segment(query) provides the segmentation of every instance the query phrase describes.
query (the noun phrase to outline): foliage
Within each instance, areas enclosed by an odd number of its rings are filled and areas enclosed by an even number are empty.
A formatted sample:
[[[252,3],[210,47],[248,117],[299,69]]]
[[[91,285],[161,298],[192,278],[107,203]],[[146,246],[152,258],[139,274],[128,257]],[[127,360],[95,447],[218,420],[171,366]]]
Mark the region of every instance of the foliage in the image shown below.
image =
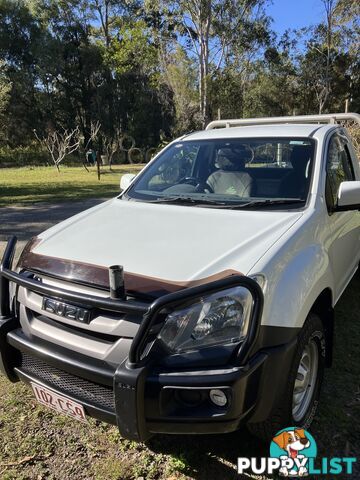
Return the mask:
[[[360,126],[356,123],[354,123],[347,126],[347,130],[349,131],[355,151],[360,163]]]
[[[10,100],[10,94],[12,86],[7,75],[4,61],[0,61],[0,139],[3,134],[2,132],[6,125],[6,119],[5,112]]]
[[[295,68],[287,48],[280,44],[279,46],[273,47],[266,50],[264,57],[264,61],[257,61],[252,64],[247,88],[244,95],[244,115],[249,117],[258,116],[279,116],[292,114],[299,110],[298,93],[298,82]]]
[[[194,130],[200,123],[200,115],[198,109],[198,93],[195,87],[196,83],[196,69],[193,61],[187,55],[182,47],[177,46],[174,51],[164,62],[164,80],[173,93],[173,98],[175,113],[175,123],[174,134],[180,134]]]
[[[33,129],[42,139],[51,131],[79,129],[81,139],[80,157],[89,145],[104,155],[115,138],[126,133],[132,136],[140,149],[155,147],[164,139],[203,127],[207,121],[218,116],[235,117],[343,111],[346,100],[354,111],[360,110],[360,3],[355,0],[316,0],[324,13],[317,23],[295,32],[288,31],[279,39],[271,29],[271,19],[266,15],[267,0],[179,0],[170,2],[142,0],[27,0],[21,1],[1,0],[0,8],[0,147],[11,149],[33,145]],[[92,139],[91,128],[96,123],[101,124],[101,131]]]
[[[38,143],[34,141],[25,146],[12,147],[6,146],[6,145],[0,148],[0,168],[9,167],[19,167],[41,165],[49,165],[49,157],[48,152],[41,147]]]
[[[158,66],[157,59],[157,53],[156,48],[151,41],[151,37],[145,22],[142,20],[125,24],[120,26],[116,37],[112,39],[107,56],[108,61],[118,75],[128,74],[135,71],[139,74],[151,76],[155,74]]]

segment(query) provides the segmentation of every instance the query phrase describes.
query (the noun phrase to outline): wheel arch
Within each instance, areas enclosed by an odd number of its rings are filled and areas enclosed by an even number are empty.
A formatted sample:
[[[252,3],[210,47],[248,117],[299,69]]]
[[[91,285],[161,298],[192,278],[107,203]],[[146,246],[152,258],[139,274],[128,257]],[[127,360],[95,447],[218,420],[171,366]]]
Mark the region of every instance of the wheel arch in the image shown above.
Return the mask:
[[[333,291],[329,288],[325,288],[319,295],[313,304],[311,308],[309,313],[313,313],[319,316],[323,324],[325,333],[326,345],[326,355],[325,359],[327,368],[332,366],[333,354],[334,332],[334,326],[335,320],[334,316],[333,299]]]

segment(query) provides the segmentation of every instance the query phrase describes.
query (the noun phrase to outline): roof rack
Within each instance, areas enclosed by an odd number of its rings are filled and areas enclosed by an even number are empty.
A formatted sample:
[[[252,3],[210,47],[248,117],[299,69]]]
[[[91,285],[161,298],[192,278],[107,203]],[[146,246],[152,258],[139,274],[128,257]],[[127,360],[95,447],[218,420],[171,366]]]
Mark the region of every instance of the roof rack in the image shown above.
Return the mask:
[[[216,120],[209,123],[205,129],[208,130],[219,128],[227,128],[239,126],[261,125],[272,124],[310,123],[327,123],[334,124],[340,121],[344,121],[348,120],[356,122],[360,125],[360,115],[356,113],[330,113],[332,114],[310,115],[275,117],[259,118],[240,119],[220,120]]]

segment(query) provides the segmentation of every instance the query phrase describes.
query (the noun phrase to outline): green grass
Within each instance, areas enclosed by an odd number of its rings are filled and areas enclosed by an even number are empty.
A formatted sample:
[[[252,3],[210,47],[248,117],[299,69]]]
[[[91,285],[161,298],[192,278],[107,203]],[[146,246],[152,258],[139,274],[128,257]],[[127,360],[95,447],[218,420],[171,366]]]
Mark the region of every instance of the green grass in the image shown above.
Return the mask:
[[[239,477],[236,472],[236,460],[238,456],[260,457],[268,455],[268,445],[262,445],[243,430],[229,435],[211,436],[156,436],[146,444],[139,444],[121,438],[116,428],[90,419],[88,426],[80,424],[37,405],[30,390],[23,383],[11,384],[0,376],[0,479],[22,479],[133,480],[141,478],[145,480],[208,479],[244,480],[250,477]],[[333,368],[327,371],[318,414],[310,430],[317,441],[320,455],[328,457],[349,455],[360,458],[360,364],[359,360],[360,340],[360,274],[351,283],[336,308],[336,344]],[[358,464],[353,478],[358,478],[359,470]]]
[[[106,197],[110,197],[116,195],[119,191],[119,182],[122,174],[127,173],[136,173],[140,171],[142,167],[141,165],[123,165],[119,166],[114,166],[112,172],[107,167],[102,169],[102,173],[100,181],[97,179],[96,168],[91,166],[89,173],[82,167],[62,167],[59,174],[54,167],[40,167],[6,168],[0,169],[0,206],[15,205],[26,205],[41,202],[73,201],[87,198]]]

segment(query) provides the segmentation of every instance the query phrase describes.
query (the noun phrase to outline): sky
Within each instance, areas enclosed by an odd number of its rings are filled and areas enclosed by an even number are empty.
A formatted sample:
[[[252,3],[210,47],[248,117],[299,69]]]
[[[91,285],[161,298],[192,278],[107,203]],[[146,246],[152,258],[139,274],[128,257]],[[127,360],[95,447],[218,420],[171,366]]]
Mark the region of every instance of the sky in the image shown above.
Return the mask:
[[[272,17],[274,21],[272,25],[274,30],[281,35],[287,28],[295,29],[319,23],[323,18],[323,7],[320,0],[272,0],[274,3],[267,8],[268,14]]]

